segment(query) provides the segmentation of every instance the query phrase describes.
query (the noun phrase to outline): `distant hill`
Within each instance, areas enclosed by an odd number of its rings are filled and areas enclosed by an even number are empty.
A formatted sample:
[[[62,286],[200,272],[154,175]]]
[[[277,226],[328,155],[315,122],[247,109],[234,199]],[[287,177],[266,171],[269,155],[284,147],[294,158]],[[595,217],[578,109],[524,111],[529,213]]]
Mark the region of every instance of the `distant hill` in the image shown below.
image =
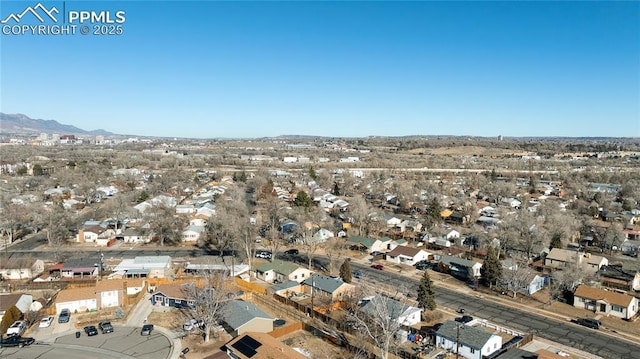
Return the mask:
[[[113,133],[101,129],[88,131],[71,125],[62,124],[54,120],[33,119],[23,114],[6,114],[0,112],[0,134],[35,134],[46,133],[50,134],[54,133],[63,134],[74,134],[97,135],[113,135]]]

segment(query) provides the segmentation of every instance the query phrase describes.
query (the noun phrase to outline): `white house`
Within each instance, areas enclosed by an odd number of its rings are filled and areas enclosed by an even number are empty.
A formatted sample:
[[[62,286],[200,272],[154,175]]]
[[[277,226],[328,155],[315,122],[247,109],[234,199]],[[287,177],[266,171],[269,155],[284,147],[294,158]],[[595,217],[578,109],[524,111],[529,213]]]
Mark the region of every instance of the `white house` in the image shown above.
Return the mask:
[[[490,333],[484,330],[453,321],[445,321],[436,333],[436,345],[447,350],[455,352],[457,350],[459,355],[468,359],[481,359],[501,349],[502,345],[502,337],[498,335]]]
[[[638,298],[621,293],[590,287],[586,285],[579,285],[574,293],[574,307],[586,309],[602,315],[618,317],[624,319],[632,319],[638,312],[638,307],[639,303]]]
[[[182,237],[184,242],[193,242],[198,241],[201,237],[205,230],[205,226],[189,225],[182,233]]]
[[[553,248],[548,254],[545,259],[545,266],[556,269],[561,269],[572,265],[576,265],[580,268],[593,273],[608,265],[608,258],[601,256],[593,255],[590,253],[585,253],[562,249],[557,248]]]
[[[312,271],[297,264],[276,259],[270,262],[257,266],[254,271],[256,278],[269,283],[276,282],[282,283],[289,281],[295,281],[300,283],[311,276]]]
[[[399,245],[386,254],[386,260],[390,262],[400,264],[413,265],[418,262],[423,260],[427,260],[430,254],[422,249],[416,248]]]
[[[386,250],[387,246],[387,242],[383,242],[382,240],[365,237],[357,236],[351,236],[347,241],[347,246],[357,247],[364,251],[372,252],[375,251],[381,251]]]
[[[59,292],[58,293],[55,300],[56,312],[58,315],[63,309],[67,309],[72,313],[81,313],[89,311],[94,311],[98,309],[95,287],[82,287],[80,288],[64,289]]]
[[[31,279],[41,274],[44,270],[44,262],[40,259],[35,259],[22,258],[18,259],[10,259],[8,260],[4,259],[0,260],[0,277],[4,280],[14,280]]]
[[[422,309],[418,308],[385,296],[378,294],[372,298],[360,309],[363,313],[368,314],[376,315],[376,313],[387,313],[389,317],[401,324],[407,326],[415,325],[421,321],[421,317]]]
[[[522,203],[520,200],[513,198],[503,198],[501,202],[507,204],[513,208],[520,208],[520,207]]]
[[[126,228],[121,235],[125,243],[147,243],[151,242],[152,236],[148,234],[143,234],[142,231],[136,228]]]
[[[451,230],[450,232],[446,234],[445,238],[448,240],[457,239],[455,238],[460,238],[460,232],[459,232],[455,230]]]
[[[176,208],[176,214],[190,214],[195,213],[198,211],[197,210],[193,204],[183,204],[179,205],[176,205],[175,210]]]
[[[171,267],[171,256],[139,256],[132,259],[123,259],[113,270],[113,276],[119,276],[123,278],[164,278],[169,276],[172,274]]]
[[[313,236],[313,241],[316,243],[323,243],[330,239],[334,237],[334,233],[326,229],[322,228],[321,227]]]

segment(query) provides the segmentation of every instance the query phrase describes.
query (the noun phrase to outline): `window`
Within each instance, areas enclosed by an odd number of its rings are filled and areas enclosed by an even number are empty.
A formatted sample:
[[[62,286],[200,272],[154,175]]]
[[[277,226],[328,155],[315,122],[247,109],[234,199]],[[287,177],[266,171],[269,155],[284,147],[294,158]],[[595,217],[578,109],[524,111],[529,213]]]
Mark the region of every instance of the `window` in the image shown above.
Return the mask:
[[[623,312],[623,307],[615,305],[612,305],[611,307],[612,311],[618,312],[621,313]]]
[[[470,348],[470,353],[473,354],[475,353],[475,349],[474,348]]]

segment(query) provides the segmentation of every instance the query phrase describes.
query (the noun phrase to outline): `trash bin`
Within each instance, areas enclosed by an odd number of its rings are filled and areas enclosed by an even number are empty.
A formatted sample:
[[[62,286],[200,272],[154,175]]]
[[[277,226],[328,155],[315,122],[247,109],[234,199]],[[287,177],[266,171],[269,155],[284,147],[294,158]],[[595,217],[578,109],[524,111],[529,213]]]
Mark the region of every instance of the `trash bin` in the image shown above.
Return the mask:
[[[80,331],[76,331],[75,336],[76,338],[80,338],[81,334],[81,332]]]

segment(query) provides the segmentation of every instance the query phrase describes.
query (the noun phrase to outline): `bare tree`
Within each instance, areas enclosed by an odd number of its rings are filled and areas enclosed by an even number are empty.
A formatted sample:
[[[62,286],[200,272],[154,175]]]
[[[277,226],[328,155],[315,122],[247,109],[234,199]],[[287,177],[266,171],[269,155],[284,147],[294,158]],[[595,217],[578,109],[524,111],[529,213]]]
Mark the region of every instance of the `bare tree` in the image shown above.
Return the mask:
[[[373,288],[365,288],[361,287],[357,296],[361,298],[367,298],[368,302],[358,309],[352,311],[348,319],[357,329],[357,333],[368,339],[375,347],[376,353],[379,358],[384,359],[389,358],[391,353],[395,353],[399,343],[397,333],[403,326],[407,324],[403,315],[409,306],[405,297],[399,300],[379,293],[379,289]],[[402,292],[398,292],[393,295],[397,296]]]
[[[159,203],[145,211],[145,215],[149,221],[151,230],[159,240],[159,245],[164,246],[165,244],[174,245],[180,243],[182,240],[182,231],[187,223],[187,221],[185,217],[175,214],[175,208]]]
[[[318,238],[314,237],[315,232],[323,228],[328,221],[326,213],[321,209],[317,207],[310,208],[298,207],[294,212],[294,217],[299,224],[296,229],[300,237],[300,241],[305,251],[308,262],[308,267],[311,271],[314,257],[317,250],[322,243]]]
[[[233,286],[227,273],[223,271],[206,271],[202,273],[201,280],[197,282],[184,284],[182,289],[189,303],[189,308],[185,313],[188,318],[197,320],[195,327],[203,334],[205,343],[209,342],[211,331],[221,319],[224,314],[225,306],[229,299]]]
[[[517,264],[516,268],[507,269],[503,269],[500,280],[501,284],[513,293],[513,298],[516,298],[517,293],[525,289],[530,277],[533,272],[531,268],[525,264]]]

